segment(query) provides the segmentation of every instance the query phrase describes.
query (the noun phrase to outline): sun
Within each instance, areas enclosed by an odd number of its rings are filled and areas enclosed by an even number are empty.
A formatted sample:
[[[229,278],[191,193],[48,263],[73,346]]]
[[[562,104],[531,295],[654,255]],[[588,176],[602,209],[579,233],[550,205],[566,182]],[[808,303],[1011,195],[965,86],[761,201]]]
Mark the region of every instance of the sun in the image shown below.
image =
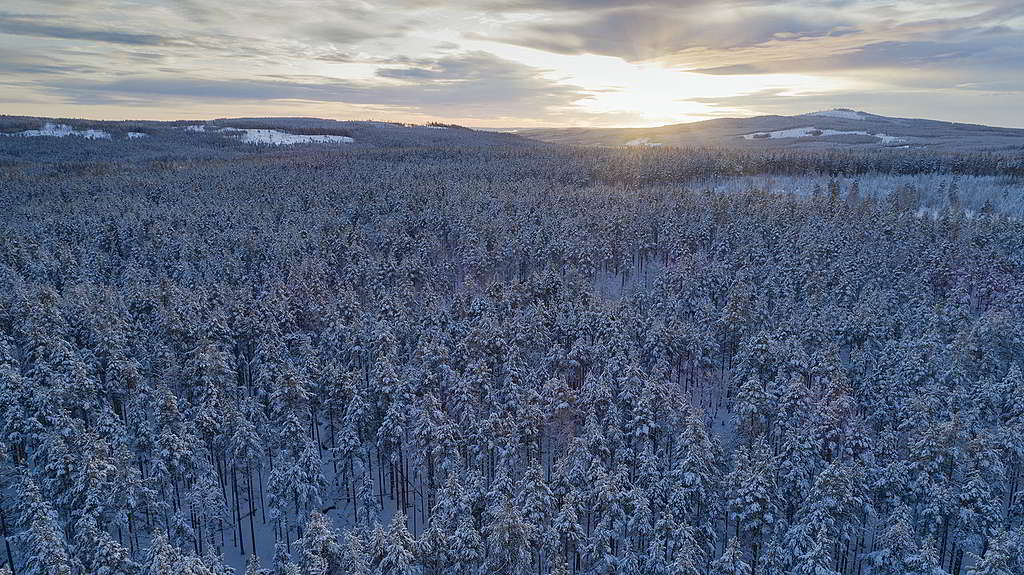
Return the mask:
[[[567,85],[578,86],[583,94],[570,111],[585,116],[608,127],[645,127],[702,120],[721,116],[752,115],[756,111],[747,109],[741,104],[729,105],[730,99],[767,92],[780,97],[827,93],[855,88],[850,79],[802,74],[761,74],[715,75],[695,72],[683,67],[666,65],[660,62],[631,62],[617,57],[591,54],[565,55],[500,43],[480,41],[478,46],[500,56],[540,69],[548,79]]]

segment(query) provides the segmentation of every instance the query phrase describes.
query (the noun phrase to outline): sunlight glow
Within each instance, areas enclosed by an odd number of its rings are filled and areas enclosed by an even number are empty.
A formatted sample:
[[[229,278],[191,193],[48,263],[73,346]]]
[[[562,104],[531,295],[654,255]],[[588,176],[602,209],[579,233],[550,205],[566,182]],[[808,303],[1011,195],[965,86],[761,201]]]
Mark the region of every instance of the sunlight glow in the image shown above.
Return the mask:
[[[730,107],[704,101],[714,99],[723,99],[771,91],[782,97],[824,93],[854,88],[858,85],[849,79],[799,74],[715,75],[693,72],[681,67],[669,67],[657,62],[634,63],[615,57],[589,54],[563,55],[517,46],[487,42],[479,42],[481,48],[503,57],[545,70],[547,78],[566,84],[579,86],[587,96],[575,102],[572,112],[607,118],[603,125],[645,127],[702,120],[730,115],[748,115],[742,107]]]

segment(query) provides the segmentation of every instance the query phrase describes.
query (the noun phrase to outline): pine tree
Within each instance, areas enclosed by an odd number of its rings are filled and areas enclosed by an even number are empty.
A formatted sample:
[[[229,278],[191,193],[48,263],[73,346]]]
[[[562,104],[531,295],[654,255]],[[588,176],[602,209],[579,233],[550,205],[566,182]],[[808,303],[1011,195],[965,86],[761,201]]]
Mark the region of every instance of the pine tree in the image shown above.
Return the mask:
[[[710,571],[711,575],[751,575],[752,571],[750,565],[744,561],[742,552],[737,538],[731,538],[728,543],[722,556],[712,563]]]
[[[370,575],[372,572],[371,561],[367,548],[366,538],[360,529],[351,529],[346,532],[343,554],[345,569],[344,571],[345,575]]]
[[[299,550],[299,557],[298,564],[302,572],[309,575],[327,575],[334,572],[340,568],[342,551],[337,535],[331,527],[327,517],[318,512],[311,513],[302,537],[297,543]]]
[[[273,575],[288,575],[290,571],[297,571],[297,566],[292,562],[290,553],[286,542],[279,539],[275,542],[275,551],[273,559]]]
[[[704,573],[704,566],[708,564],[708,560],[706,554],[698,548],[691,529],[687,524],[679,522],[674,525],[672,540],[672,559],[665,569],[666,575],[699,575]]]
[[[450,541],[450,552],[449,561],[452,565],[451,572],[457,575],[473,575],[481,564],[483,560],[484,544],[481,537],[469,516],[460,517]]]
[[[767,412],[772,408],[774,403],[772,395],[764,383],[756,377],[752,377],[740,386],[736,396],[734,410],[737,426],[743,436],[749,439],[755,438],[766,428],[768,420]]]
[[[736,533],[743,533],[756,540],[764,533],[769,532],[778,518],[776,507],[776,487],[774,481],[774,466],[765,443],[762,438],[750,449],[740,447],[735,454],[735,467],[727,480],[729,487],[729,517],[736,523]]]
[[[579,520],[578,509],[580,504],[581,494],[573,487],[565,497],[552,523],[552,531],[556,536],[563,555],[568,561],[570,553],[575,554],[586,537],[584,530]]]
[[[43,498],[35,478],[26,473],[21,479],[18,489],[20,497],[17,507],[19,522],[23,529],[18,538],[27,550],[25,563],[17,572],[27,575],[71,575],[73,571],[73,563],[63,531],[60,526],[57,514],[48,501]]]
[[[88,517],[79,523],[75,545],[76,551],[75,556],[81,563],[84,572],[96,575],[134,575],[140,572],[141,567],[134,560],[129,550],[113,538],[105,531],[98,529],[94,519]]]
[[[421,572],[415,556],[415,541],[406,526],[406,517],[404,513],[398,512],[394,516],[383,536],[382,547],[382,557],[380,563],[380,571],[382,575],[417,575]]]
[[[694,537],[705,564],[717,548],[717,532],[714,519],[721,505],[719,491],[723,480],[722,465],[723,456],[719,447],[708,431],[702,412],[692,409],[687,412],[680,435],[674,443],[672,476],[678,489],[673,490],[673,502],[676,514],[685,522],[695,527]]]
[[[530,545],[535,536],[536,527],[524,518],[521,510],[512,499],[504,499],[504,503],[486,525],[484,531],[486,537],[488,552],[484,569],[490,573],[499,573],[511,575],[525,572],[530,564]]]
[[[810,547],[807,551],[796,558],[792,572],[793,575],[841,575],[832,568],[833,562],[831,551],[835,541],[829,536],[827,527],[819,526],[816,534]]]
[[[147,559],[143,562],[142,575],[221,575],[198,558],[187,554],[170,544],[166,536],[162,533],[158,533],[151,544]]]
[[[919,551],[906,559],[907,575],[946,575],[947,572],[939,566],[939,557],[933,541],[929,539],[924,542],[920,547]]]
[[[993,537],[988,548],[982,557],[974,556],[974,563],[967,570],[967,575],[1010,575],[1021,572],[1024,566],[1021,555],[1022,544],[1024,539],[1019,532],[1002,531]]]
[[[258,554],[252,553],[250,555],[246,565],[245,575],[271,575],[270,570],[262,568],[262,563]]]
[[[901,575],[913,571],[909,563],[919,552],[912,528],[912,519],[908,508],[901,504],[893,513],[880,539],[881,543],[881,549],[871,555],[870,560],[873,566],[874,571],[881,575]]]

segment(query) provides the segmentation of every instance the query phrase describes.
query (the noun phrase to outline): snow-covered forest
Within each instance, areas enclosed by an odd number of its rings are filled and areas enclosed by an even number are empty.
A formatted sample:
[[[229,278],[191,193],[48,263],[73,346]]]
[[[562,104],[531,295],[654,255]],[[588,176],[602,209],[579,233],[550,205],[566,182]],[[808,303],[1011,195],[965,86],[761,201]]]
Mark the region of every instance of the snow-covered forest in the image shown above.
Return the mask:
[[[939,156],[899,151],[803,154],[655,149],[584,149],[520,143],[364,145],[267,150],[181,132],[190,154],[176,157],[158,137],[74,142],[4,138],[0,184],[0,571],[19,575],[402,575],[552,574],[609,575],[1012,575],[1024,572],[1024,235],[1021,161],[991,156]],[[103,162],[81,150],[117,151]]]

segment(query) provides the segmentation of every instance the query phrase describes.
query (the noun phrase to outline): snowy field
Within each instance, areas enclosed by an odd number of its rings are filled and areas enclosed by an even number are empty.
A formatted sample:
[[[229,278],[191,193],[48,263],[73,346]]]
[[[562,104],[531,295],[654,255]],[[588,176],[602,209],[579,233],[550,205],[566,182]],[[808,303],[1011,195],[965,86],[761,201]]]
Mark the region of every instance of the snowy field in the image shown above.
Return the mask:
[[[636,146],[655,147],[663,145],[658,142],[653,141],[649,138],[638,138],[636,139],[630,140],[625,143],[626,146]]]
[[[760,132],[742,135],[743,139],[750,140],[766,138],[772,139],[793,138],[837,136],[848,135],[870,136],[879,139],[883,145],[897,144],[905,142],[905,139],[880,133],[869,133],[865,131],[851,130],[817,129],[812,126],[766,132]]]
[[[832,109],[805,114],[806,116],[828,117],[855,120],[863,120],[867,118],[865,114],[857,111],[846,109]]]
[[[248,129],[240,130],[230,129],[229,132],[241,131],[240,140],[246,143],[253,144],[286,145],[309,143],[353,143],[354,139],[346,136],[326,135],[308,135],[292,134],[277,130],[259,129]]]
[[[42,128],[33,130],[27,130],[6,135],[10,136],[33,137],[56,137],[61,138],[71,136],[79,137],[89,139],[110,139],[112,135],[103,131],[91,129],[81,130],[77,130],[70,126],[65,124],[56,124],[48,122],[44,124]]]
[[[237,139],[247,144],[262,144],[276,146],[315,143],[351,143],[355,141],[352,137],[338,135],[294,134],[274,129],[250,129],[230,127],[210,127],[202,124],[183,126],[184,130],[189,132],[204,133],[218,132]]]

